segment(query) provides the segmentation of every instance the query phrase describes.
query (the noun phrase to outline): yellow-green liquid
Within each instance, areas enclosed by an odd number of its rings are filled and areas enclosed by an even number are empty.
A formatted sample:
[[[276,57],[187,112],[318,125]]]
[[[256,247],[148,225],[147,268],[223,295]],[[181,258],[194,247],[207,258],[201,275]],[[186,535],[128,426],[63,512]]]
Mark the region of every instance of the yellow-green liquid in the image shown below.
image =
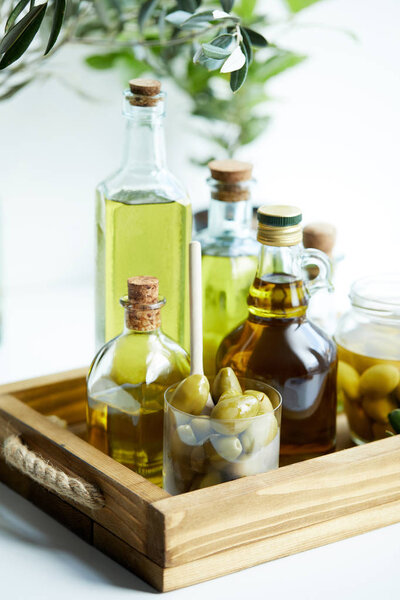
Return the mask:
[[[215,364],[216,354],[220,343],[224,337],[242,321],[247,318],[248,312],[247,299],[250,287],[255,275],[257,264],[257,257],[249,256],[226,257],[222,256],[203,255],[202,262],[203,288],[203,329],[204,341],[203,348],[205,373],[212,376],[215,372]]]
[[[97,216],[97,245],[96,330],[97,344],[101,345],[121,332],[123,323],[123,310],[119,303],[120,297],[126,294],[127,278],[142,275],[158,277],[160,294],[166,297],[167,303],[163,311],[163,329],[165,333],[184,347],[189,348],[189,327],[187,277],[188,263],[188,245],[191,235],[192,222],[190,205],[187,200],[177,201],[169,201],[150,193],[126,192],[122,191],[112,201],[98,193]]]

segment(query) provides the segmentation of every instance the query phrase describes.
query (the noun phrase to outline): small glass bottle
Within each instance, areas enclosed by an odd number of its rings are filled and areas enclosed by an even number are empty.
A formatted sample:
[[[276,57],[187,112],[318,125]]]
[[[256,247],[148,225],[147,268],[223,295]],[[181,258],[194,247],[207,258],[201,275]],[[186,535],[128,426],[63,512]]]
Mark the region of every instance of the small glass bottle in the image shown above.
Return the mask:
[[[215,360],[218,347],[224,336],[247,317],[246,300],[249,288],[254,277],[257,265],[258,245],[251,227],[252,217],[252,206],[250,195],[252,168],[250,163],[232,160],[216,160],[209,163],[211,176],[208,180],[211,190],[211,200],[208,215],[208,227],[197,235],[202,247],[203,299],[203,333],[204,345],[203,352],[205,374],[210,375],[215,374]]]
[[[162,332],[160,312],[166,300],[158,297],[158,279],[151,277],[133,277],[128,280],[128,295],[120,299],[125,311],[125,326],[123,333],[102,347],[92,362],[87,379],[87,425],[89,442],[116,460],[158,485],[162,486],[163,414],[164,391],[171,385],[181,380],[189,374],[189,359],[184,349]]]
[[[350,293],[351,309],[342,316],[338,324],[335,337],[338,347],[339,362],[338,371],[338,401],[343,403],[348,420],[353,441],[358,444],[387,437],[388,433],[393,431],[389,423],[388,414],[400,407],[400,275],[388,274],[359,279],[352,285]]]
[[[183,186],[167,169],[163,123],[165,94],[161,92],[161,83],[155,80],[135,79],[130,82],[130,89],[124,92],[123,113],[127,120],[127,127],[124,156],[121,168],[98,186],[96,212],[97,232],[96,311],[96,342],[98,347],[117,335],[120,331],[121,313],[117,300],[125,293],[126,279],[131,276],[150,272],[159,279],[161,288],[168,299],[163,321],[166,334],[185,347],[189,347],[188,295],[187,291],[188,249],[192,228],[191,207]]]
[[[217,368],[231,366],[238,376],[264,380],[272,385],[282,394],[283,402],[281,440],[281,459],[283,463],[307,458],[331,451],[335,448],[336,418],[336,375],[337,361],[335,344],[325,333],[307,319],[307,308],[310,294],[319,289],[329,287],[330,262],[322,252],[312,249],[304,250],[302,243],[301,211],[295,207],[279,206],[263,206],[258,211],[258,231],[257,238],[261,245],[257,272],[248,297],[248,319],[224,338],[217,355]],[[316,278],[307,281],[307,270],[312,266],[318,266],[320,272]]]

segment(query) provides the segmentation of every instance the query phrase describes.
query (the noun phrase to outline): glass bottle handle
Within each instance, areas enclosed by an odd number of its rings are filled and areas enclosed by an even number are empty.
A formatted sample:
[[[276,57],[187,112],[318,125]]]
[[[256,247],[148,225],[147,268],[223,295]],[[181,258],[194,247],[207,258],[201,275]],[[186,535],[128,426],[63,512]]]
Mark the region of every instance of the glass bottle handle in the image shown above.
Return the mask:
[[[303,270],[307,272],[307,268],[313,267],[317,267],[319,272],[315,278],[311,279],[307,276],[305,285],[310,296],[311,296],[321,289],[325,289],[332,293],[334,288],[331,281],[332,270],[331,263],[327,255],[323,252],[316,249],[311,248],[307,249],[304,249],[301,256],[301,266]]]

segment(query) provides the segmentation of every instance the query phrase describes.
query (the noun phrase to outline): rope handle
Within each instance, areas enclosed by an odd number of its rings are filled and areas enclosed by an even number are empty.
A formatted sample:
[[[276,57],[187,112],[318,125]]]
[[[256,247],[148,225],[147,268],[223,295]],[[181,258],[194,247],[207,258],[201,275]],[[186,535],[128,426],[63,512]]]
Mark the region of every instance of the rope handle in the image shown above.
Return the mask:
[[[6,463],[32,479],[44,487],[54,492],[62,498],[66,498],[90,509],[98,509],[103,507],[105,503],[102,493],[93,485],[81,479],[69,476],[61,470],[57,469],[47,462],[39,455],[27,448],[18,436],[12,435],[5,439],[3,446],[3,453]]]

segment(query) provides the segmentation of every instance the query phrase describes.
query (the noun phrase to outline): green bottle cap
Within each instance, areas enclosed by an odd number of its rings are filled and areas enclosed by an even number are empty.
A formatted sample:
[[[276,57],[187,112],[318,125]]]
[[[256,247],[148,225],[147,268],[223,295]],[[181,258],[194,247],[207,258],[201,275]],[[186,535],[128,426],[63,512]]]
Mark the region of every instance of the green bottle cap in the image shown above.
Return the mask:
[[[260,224],[272,227],[289,227],[297,225],[301,222],[302,218],[301,210],[298,207],[285,205],[272,205],[270,206],[266,205],[259,208],[257,212],[257,219]]]

